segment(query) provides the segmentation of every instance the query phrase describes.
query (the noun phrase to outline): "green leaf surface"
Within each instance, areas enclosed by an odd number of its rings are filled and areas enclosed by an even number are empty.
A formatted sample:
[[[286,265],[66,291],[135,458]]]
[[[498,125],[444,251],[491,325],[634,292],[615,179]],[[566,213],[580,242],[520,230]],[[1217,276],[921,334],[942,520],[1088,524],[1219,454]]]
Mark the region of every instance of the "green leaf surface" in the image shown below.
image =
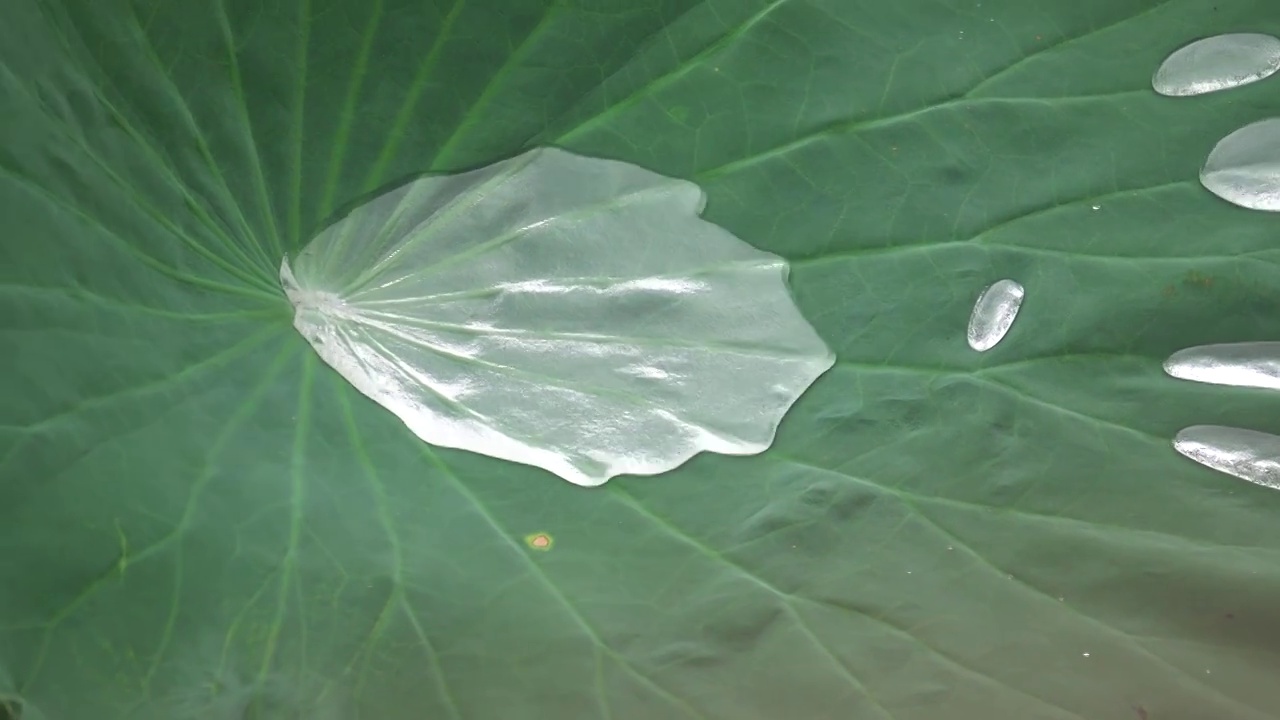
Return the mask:
[[[1280,496],[1181,459],[1168,442],[1185,425],[1220,424],[1280,432],[1280,402],[1269,392],[1174,381],[1160,371],[1167,354],[1193,344],[1280,339],[1277,217],[1232,207],[1198,186],[1197,170],[1218,139],[1280,110],[1280,81],[1185,100],[1156,96],[1149,78],[1166,54],[1195,38],[1226,31],[1280,33],[1280,12],[1267,0],[196,0],[7,0],[0,25],[0,528],[0,696],[26,720],[333,719],[555,720],[890,719],[1264,720],[1280,707]],[[745,459],[702,455],[672,473],[583,490],[536,469],[427,445],[326,367],[295,331],[275,274],[281,258],[364,198],[424,173],[484,166],[539,144],[620,160],[700,183],[710,195],[706,216],[757,247],[789,258],[797,302],[840,359],[794,407],[769,452]],[[965,322],[981,287],[1005,276],[1028,288],[1019,319],[1001,346],[979,355],[965,345]]]

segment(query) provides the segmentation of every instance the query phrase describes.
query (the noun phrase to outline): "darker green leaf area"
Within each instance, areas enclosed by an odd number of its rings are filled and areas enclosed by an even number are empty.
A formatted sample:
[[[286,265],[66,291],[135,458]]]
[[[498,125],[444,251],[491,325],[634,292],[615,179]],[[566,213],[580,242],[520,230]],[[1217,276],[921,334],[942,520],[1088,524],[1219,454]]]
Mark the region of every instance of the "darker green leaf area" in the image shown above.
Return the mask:
[[[1213,144],[1234,129],[1280,112],[1280,79],[1189,100],[1156,96],[1149,77],[1168,51],[1219,31],[1280,33],[1272,0],[343,0],[6,0],[0,30],[0,691],[2,719],[53,720],[315,719],[893,720],[1274,718],[1280,699],[1280,495],[1195,466],[1169,448],[1179,428],[1208,422],[1280,433],[1280,400],[1272,394],[1174,381],[1160,371],[1169,352],[1203,343],[1280,339],[1280,220],[1228,206],[1199,187],[1196,173]],[[622,478],[589,492],[531,468],[426,446],[324,365],[296,333],[276,275],[282,257],[368,194],[422,173],[477,167],[547,143],[697,181],[709,192],[708,217],[754,245],[790,258],[796,299],[840,359],[789,414],[775,447],[754,458],[703,456],[660,478]],[[1004,342],[984,355],[967,349],[963,328],[980,289],[1006,276],[1028,288],[1021,316]],[[525,540],[543,532],[555,545],[534,549]]]

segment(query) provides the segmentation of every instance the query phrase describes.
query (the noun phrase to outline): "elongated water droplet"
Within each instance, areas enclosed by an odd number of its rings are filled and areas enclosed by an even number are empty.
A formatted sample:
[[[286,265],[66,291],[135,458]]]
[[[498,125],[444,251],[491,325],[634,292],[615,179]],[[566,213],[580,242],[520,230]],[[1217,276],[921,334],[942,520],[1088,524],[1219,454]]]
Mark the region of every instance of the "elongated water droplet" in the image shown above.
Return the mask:
[[[1179,351],[1171,355],[1164,364],[1165,373],[1176,378],[1211,384],[1272,389],[1280,389],[1280,342],[1247,342],[1198,346]]]
[[[1004,279],[993,284],[984,290],[975,303],[968,326],[967,335],[970,347],[980,352],[989,350],[1000,342],[1010,329],[1018,313],[1025,294],[1024,287],[1014,280]]]
[[[1265,487],[1280,489],[1280,436],[1242,428],[1208,425],[1186,427],[1176,435],[1173,447],[1181,454],[1207,467]]]
[[[1272,118],[1247,125],[1225,137],[1212,150],[1200,174],[1201,184],[1211,192],[1227,201],[1244,208],[1275,212],[1280,211],[1280,118]]]
[[[1184,46],[1170,54],[1154,74],[1152,84],[1156,92],[1168,96],[1194,96],[1241,86],[1264,79],[1280,70],[1280,40],[1269,35],[1253,33],[1232,33],[1201,39]]]

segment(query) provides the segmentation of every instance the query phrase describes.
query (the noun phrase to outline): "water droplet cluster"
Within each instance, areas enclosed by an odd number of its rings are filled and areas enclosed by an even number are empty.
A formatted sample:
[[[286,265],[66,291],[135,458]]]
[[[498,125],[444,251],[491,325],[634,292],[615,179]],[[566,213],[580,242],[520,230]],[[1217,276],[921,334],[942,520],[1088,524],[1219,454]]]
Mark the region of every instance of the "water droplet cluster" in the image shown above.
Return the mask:
[[[1280,38],[1258,33],[1231,33],[1201,39],[1180,48],[1167,57],[1154,74],[1151,84],[1156,92],[1169,97],[1190,97],[1237,88],[1263,80],[1280,71]],[[1213,194],[1244,209],[1280,212],[1280,118],[1270,118],[1247,125],[1227,135],[1213,147],[1200,173],[1200,183]],[[1195,425],[1181,430],[1172,442],[1177,452],[1209,468],[1264,486],[1280,490],[1280,436],[1251,429],[1213,425]],[[1172,354],[1164,364],[1164,371],[1173,378],[1209,384],[1280,390],[1280,342],[1248,342],[1191,347]]]

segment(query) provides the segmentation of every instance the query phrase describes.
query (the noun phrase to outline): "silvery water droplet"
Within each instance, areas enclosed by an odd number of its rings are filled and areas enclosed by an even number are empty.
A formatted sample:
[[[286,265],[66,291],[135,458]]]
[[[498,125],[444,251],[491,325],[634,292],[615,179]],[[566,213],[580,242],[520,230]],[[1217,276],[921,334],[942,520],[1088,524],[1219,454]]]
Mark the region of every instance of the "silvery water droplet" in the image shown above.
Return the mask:
[[[1244,208],[1275,212],[1280,211],[1280,118],[1273,118],[1250,124],[1228,135],[1213,148],[1200,174],[1200,181],[1206,189],[1227,201]]]
[[[1174,448],[1181,454],[1207,467],[1265,487],[1280,489],[1280,436],[1242,428],[1208,425],[1199,425],[1186,428],[1179,432],[1174,441]]]
[[[968,326],[967,336],[970,347],[980,352],[987,351],[999,343],[1009,331],[1018,313],[1025,294],[1024,287],[1014,280],[1004,279],[993,284],[984,290],[975,303]]]
[[[1280,342],[1247,342],[1198,346],[1179,351],[1171,355],[1164,364],[1165,372],[1172,377],[1212,384],[1280,390]]]
[[[782,417],[803,392],[834,363],[834,355],[796,307],[787,287],[788,264],[700,217],[706,197],[700,186],[631,165],[543,148],[463,174],[425,177],[370,200],[319,234],[279,274],[295,310],[294,325],[326,363],[427,442],[541,467],[579,485],[598,485],[619,474],[649,475],[671,470],[702,451],[741,455],[763,452],[772,442]]]
[[[1184,46],[1170,54],[1154,74],[1152,84],[1155,91],[1166,96],[1194,96],[1237,87],[1264,79],[1280,70],[1280,40],[1269,35],[1253,33],[1232,33],[1201,39]]]

